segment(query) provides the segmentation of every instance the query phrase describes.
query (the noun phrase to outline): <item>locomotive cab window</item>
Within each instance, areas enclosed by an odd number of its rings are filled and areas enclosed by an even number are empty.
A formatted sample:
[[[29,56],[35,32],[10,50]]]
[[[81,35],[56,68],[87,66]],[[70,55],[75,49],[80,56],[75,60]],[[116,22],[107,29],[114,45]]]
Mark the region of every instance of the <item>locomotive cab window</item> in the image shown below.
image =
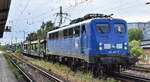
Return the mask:
[[[115,32],[120,33],[125,33],[126,31],[126,29],[125,24],[117,23],[115,25],[114,23]]]
[[[101,33],[106,33],[110,32],[110,28],[108,23],[97,23],[96,26],[97,31]]]

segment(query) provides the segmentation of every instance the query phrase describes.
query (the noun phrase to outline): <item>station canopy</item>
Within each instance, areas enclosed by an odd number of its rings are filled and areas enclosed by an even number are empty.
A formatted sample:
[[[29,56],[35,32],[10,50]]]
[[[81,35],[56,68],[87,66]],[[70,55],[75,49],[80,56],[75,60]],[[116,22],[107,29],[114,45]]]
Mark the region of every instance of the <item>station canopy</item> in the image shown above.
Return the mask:
[[[0,0],[0,38],[4,37],[3,36],[3,35],[5,28],[6,22],[8,17],[9,7],[10,9],[10,4],[11,0]]]

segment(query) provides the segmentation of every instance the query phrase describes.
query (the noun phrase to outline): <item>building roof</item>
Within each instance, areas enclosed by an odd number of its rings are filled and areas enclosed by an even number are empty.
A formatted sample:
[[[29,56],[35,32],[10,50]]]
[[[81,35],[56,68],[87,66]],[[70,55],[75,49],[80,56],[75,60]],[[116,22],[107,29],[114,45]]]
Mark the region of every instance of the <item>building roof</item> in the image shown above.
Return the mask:
[[[140,44],[140,46],[144,49],[150,49],[150,40],[142,40]]]
[[[8,16],[8,14],[10,6],[11,0],[0,0],[0,38],[4,37],[3,36],[3,34],[5,27],[5,26]]]
[[[147,24],[149,22],[130,22],[127,24]]]

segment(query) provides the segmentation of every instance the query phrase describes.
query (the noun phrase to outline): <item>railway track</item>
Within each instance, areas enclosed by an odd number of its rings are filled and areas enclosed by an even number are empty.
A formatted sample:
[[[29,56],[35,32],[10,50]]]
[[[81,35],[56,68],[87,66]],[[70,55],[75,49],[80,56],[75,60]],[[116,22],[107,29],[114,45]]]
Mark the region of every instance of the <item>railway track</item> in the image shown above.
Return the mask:
[[[135,75],[130,73],[124,72],[120,73],[113,73],[113,77],[117,78],[117,79],[122,81],[125,82],[150,82],[150,78],[143,76]]]
[[[48,73],[44,70],[32,64],[29,64],[28,62],[28,66],[32,67],[32,68],[37,70],[43,75],[48,78],[53,82],[63,82],[63,81],[56,77]]]
[[[123,82],[150,82],[150,78],[144,76],[134,75],[130,73],[124,72],[120,73],[113,73],[111,76],[115,77],[113,78],[117,78],[117,79],[122,81]],[[40,73],[51,80],[50,82],[65,82],[67,81],[63,81],[52,75],[48,73],[44,70],[39,67],[36,67],[38,66],[25,62],[28,61],[21,58],[14,57],[16,56],[13,57],[18,59],[17,60],[21,61],[25,63],[32,68],[39,71]],[[145,72],[150,72],[149,70],[142,67],[132,67],[129,69],[133,70]],[[30,81],[28,82],[33,82],[31,81]]]
[[[131,70],[143,72],[150,73],[150,69],[142,67],[136,66],[134,66],[129,69]]]
[[[24,77],[24,78],[26,81],[27,82],[34,82],[31,77],[22,70],[11,58],[10,61],[19,71]]]
[[[31,75],[25,73],[23,69],[22,71],[22,68],[15,63],[15,62],[19,60],[21,62],[25,64],[36,71],[38,71],[38,73],[40,73],[42,75],[44,75],[42,76],[48,78],[49,81],[46,82],[67,82],[65,80],[61,80],[61,79],[49,73],[45,70],[37,66],[30,63],[28,63],[22,59],[21,58],[17,58],[17,57],[10,55],[12,56],[9,55],[11,61],[20,71],[26,78],[27,80],[27,82],[38,82],[34,80],[33,80],[31,76]],[[43,82],[45,82],[44,80]]]

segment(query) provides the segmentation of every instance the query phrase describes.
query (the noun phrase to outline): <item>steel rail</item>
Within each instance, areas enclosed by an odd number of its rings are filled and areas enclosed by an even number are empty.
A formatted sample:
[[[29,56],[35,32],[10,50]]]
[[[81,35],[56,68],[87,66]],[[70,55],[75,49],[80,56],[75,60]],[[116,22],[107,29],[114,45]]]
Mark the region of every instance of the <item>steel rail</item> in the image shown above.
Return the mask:
[[[26,77],[27,82],[35,82],[30,78],[31,77],[27,75],[15,62],[11,59],[9,59],[14,66]]]
[[[65,82],[63,81],[49,73],[48,73],[44,70],[32,64],[27,62],[20,58],[13,56],[14,57],[20,61],[33,68],[34,69],[38,70],[38,71],[48,78],[54,81],[55,82]]]
[[[115,73],[113,74],[115,77],[119,77],[119,79],[123,79],[124,81],[124,79],[133,81],[138,82],[150,82],[150,78],[142,76],[136,75],[134,75],[130,73]]]
[[[50,74],[38,67],[34,65],[27,63],[29,66],[39,71],[45,76],[55,81],[56,82],[63,82],[63,81],[54,76]]]
[[[150,73],[150,69],[142,67],[136,66],[132,66],[134,67],[130,67],[129,69],[135,71],[133,70],[138,71],[149,73]]]

